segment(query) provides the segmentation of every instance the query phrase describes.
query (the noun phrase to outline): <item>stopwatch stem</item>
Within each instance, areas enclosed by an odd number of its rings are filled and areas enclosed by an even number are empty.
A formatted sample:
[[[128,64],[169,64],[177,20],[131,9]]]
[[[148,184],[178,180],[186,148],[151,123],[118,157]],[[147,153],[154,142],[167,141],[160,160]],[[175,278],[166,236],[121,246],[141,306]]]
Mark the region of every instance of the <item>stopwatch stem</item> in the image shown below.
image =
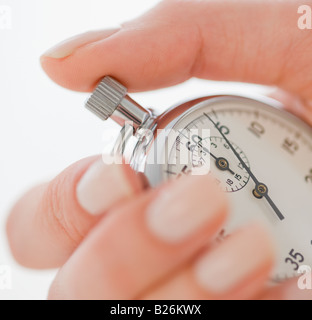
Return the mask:
[[[138,104],[127,95],[127,88],[111,77],[107,76],[103,78],[85,104],[86,108],[103,120],[106,120],[111,117],[117,123],[122,126],[130,122],[135,130],[139,127],[151,116],[151,112]]]

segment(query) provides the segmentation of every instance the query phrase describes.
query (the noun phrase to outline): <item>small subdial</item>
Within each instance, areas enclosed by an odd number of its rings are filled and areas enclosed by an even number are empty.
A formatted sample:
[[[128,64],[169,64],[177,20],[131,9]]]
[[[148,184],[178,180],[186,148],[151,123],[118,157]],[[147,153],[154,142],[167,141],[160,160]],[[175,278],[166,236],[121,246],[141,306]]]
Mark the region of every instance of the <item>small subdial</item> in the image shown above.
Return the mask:
[[[192,166],[195,167],[208,166],[210,160],[210,169],[209,173],[214,176],[218,185],[226,192],[235,192],[244,188],[247,184],[250,178],[249,174],[243,166],[234,155],[226,141],[221,137],[212,137],[203,139],[201,144],[192,149]],[[232,143],[233,146],[247,166],[249,167],[249,162],[243,151],[234,143]]]

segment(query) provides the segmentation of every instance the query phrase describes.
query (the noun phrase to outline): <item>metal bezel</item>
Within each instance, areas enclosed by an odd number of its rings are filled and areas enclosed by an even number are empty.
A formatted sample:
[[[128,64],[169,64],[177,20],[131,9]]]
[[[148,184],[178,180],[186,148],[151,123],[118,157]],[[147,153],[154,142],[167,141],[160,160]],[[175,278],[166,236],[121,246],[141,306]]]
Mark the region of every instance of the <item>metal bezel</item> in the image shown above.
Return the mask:
[[[252,103],[257,103],[270,110],[275,109],[276,111],[285,113],[292,121],[297,122],[299,126],[303,126],[305,130],[312,133],[312,128],[302,120],[298,118],[284,109],[282,104],[276,100],[273,99],[266,96],[256,95],[216,95],[199,98],[173,107],[161,115],[156,119],[157,123],[157,129],[166,129],[167,131],[172,129],[180,123],[192,113],[193,113],[199,109],[204,108],[217,102],[236,99],[235,100],[249,101]],[[163,151],[164,152],[167,142],[168,137],[163,130],[163,134],[159,134],[156,130],[154,133],[154,141],[150,148],[153,149],[156,139],[158,148],[157,152],[162,152],[161,156],[157,155],[156,156],[154,151],[147,154],[144,172],[151,186],[155,187],[156,186],[164,181],[164,164],[162,163],[158,164],[156,160],[164,157]]]

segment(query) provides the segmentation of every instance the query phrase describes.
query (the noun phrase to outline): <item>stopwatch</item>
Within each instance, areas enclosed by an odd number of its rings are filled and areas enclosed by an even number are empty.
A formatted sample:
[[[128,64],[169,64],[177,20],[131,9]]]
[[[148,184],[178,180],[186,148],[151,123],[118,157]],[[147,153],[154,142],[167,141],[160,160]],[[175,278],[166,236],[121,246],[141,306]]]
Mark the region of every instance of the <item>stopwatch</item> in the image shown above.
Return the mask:
[[[229,220],[216,239],[220,242],[238,228],[252,221],[258,221],[268,226],[276,239],[277,249],[277,263],[271,279],[279,281],[297,276],[302,265],[312,266],[312,128],[302,121],[284,110],[279,102],[267,97],[253,98],[245,96],[217,95],[202,97],[174,106],[160,115],[139,105],[127,95],[127,89],[112,77],[105,77],[99,84],[86,103],[87,108],[104,120],[111,118],[123,127],[116,141],[113,152],[126,158],[134,170],[144,173],[150,185],[154,187],[170,179],[178,179],[182,176],[193,174],[206,174],[212,176],[216,186],[228,194],[231,211]]]

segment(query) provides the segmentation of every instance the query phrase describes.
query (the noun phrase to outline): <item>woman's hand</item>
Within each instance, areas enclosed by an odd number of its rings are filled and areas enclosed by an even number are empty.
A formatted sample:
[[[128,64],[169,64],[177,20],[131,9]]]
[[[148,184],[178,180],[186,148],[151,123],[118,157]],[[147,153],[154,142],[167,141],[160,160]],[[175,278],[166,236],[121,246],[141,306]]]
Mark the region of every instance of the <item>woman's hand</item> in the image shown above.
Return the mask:
[[[77,162],[48,184],[36,187],[25,195],[14,207],[8,221],[8,235],[13,254],[20,263],[28,267],[41,268],[61,267],[50,291],[49,298],[60,299],[209,299],[222,298],[239,299],[260,298],[279,299],[312,298],[312,293],[298,290],[295,279],[271,290],[265,285],[274,262],[274,244],[265,230],[255,225],[239,230],[221,243],[212,245],[212,240],[227,218],[228,208],[224,195],[217,192],[208,177],[188,177],[153,190],[145,188],[140,178],[126,165],[104,165],[97,156]],[[43,68],[54,81],[67,88],[90,92],[104,75],[112,75],[133,91],[149,90],[176,84],[194,76],[209,79],[253,82],[274,85],[289,92],[282,97],[294,111],[312,124],[312,66],[310,55],[312,48],[311,32],[297,29],[299,1],[275,2],[271,0],[253,1],[208,0],[204,1],[166,0],[140,18],[124,24],[120,29],[90,32],[71,39],[46,52],[41,59]]]
[[[29,267],[62,267],[55,280],[50,292],[50,298],[75,299],[174,299],[178,298],[203,299],[220,297],[225,298],[246,298],[256,295],[263,287],[273,263],[274,253],[270,238],[264,230],[256,225],[239,231],[220,245],[211,247],[211,240],[221,228],[227,216],[227,203],[223,193],[217,190],[213,181],[205,176],[191,176],[179,181],[169,183],[157,189],[144,190],[140,178],[126,165],[104,165],[102,161],[92,158],[83,161],[66,170],[48,185],[33,190],[14,208],[8,224],[8,231],[14,253],[18,261]],[[257,255],[252,254],[256,249]]]

